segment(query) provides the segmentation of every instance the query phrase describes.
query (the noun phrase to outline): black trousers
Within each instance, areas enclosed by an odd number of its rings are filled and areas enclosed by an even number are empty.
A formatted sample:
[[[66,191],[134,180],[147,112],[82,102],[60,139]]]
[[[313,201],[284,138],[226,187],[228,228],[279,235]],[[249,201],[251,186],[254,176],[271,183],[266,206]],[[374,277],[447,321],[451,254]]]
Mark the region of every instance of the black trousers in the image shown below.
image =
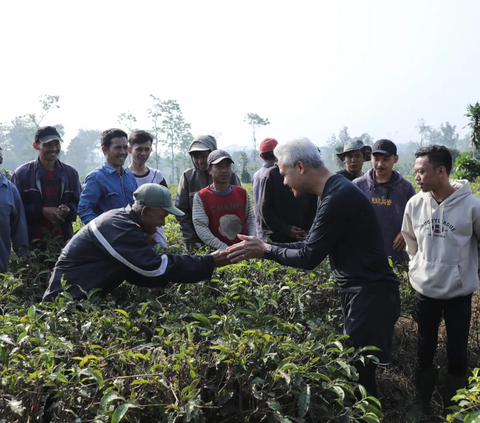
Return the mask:
[[[438,343],[438,331],[442,316],[444,318],[447,332],[447,346],[448,372],[453,375],[458,376],[464,376],[467,371],[467,349],[471,316],[471,306],[472,294],[465,296],[445,300],[429,298],[417,292],[416,295],[416,306],[418,322],[418,353],[417,351],[418,364],[420,368],[428,368],[432,367]]]
[[[376,356],[379,360],[379,364],[390,364],[394,327],[400,313],[400,300],[398,287],[394,287],[390,293],[341,293],[341,301],[344,318],[344,333],[350,336],[349,343],[357,348],[364,347],[369,345],[378,347],[382,351],[373,351],[366,353]],[[359,381],[371,395],[377,396],[375,377],[376,365],[371,361],[366,367],[360,361],[356,366],[359,376]]]

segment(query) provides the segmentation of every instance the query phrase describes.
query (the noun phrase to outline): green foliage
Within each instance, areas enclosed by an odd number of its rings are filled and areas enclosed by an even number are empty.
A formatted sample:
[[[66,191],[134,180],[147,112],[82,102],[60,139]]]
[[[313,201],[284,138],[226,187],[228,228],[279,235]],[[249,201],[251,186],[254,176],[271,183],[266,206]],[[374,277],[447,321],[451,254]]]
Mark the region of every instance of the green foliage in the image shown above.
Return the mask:
[[[246,113],[244,117],[243,121],[252,127],[253,153],[254,164],[256,168],[257,156],[257,147],[256,132],[259,127],[271,124],[268,118],[265,119],[254,113]]]
[[[467,107],[467,112],[464,116],[469,118],[470,122],[466,126],[470,127],[470,146],[472,150],[472,157],[476,156],[474,152],[480,148],[480,104],[478,101],[474,104],[469,104]]]
[[[465,389],[460,389],[457,394],[453,399],[458,404],[450,408],[452,413],[447,416],[447,422],[455,422],[457,418],[466,423],[476,423],[480,422],[480,375],[479,377],[480,368],[473,369],[473,373],[469,380],[468,387]]]
[[[353,363],[370,351],[356,351],[341,332],[342,315],[338,295],[328,264],[324,263],[314,271],[302,271],[265,261],[252,261],[218,269],[211,281],[195,284],[171,285],[162,290],[148,290],[125,283],[107,297],[91,291],[85,301],[70,301],[68,292],[59,296],[54,303],[39,303],[47,283],[49,272],[61,248],[51,239],[47,249],[37,252],[29,259],[13,257],[9,274],[0,275],[0,414],[3,421],[181,422],[233,421],[324,422],[341,420],[379,422],[382,416],[380,403],[356,383],[357,375]],[[175,217],[168,217],[165,229],[170,245],[162,251],[185,253]],[[176,186],[169,186],[174,194]]]
[[[480,176],[480,161],[473,158],[466,154],[462,154],[455,162],[454,169],[454,177],[458,179],[466,179],[470,181],[474,181],[478,177]]]

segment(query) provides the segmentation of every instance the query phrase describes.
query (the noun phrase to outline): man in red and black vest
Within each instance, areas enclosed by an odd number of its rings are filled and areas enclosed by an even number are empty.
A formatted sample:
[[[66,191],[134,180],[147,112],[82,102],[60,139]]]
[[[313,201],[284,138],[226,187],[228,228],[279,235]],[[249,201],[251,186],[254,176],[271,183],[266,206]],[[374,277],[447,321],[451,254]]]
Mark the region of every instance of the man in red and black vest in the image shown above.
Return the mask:
[[[208,171],[212,178],[213,183],[195,194],[193,205],[193,223],[198,237],[207,245],[216,249],[223,249],[240,241],[237,236],[238,234],[255,235],[256,231],[254,214],[249,195],[244,188],[230,184],[233,161],[229,153],[223,150],[215,150],[209,154],[207,161]]]

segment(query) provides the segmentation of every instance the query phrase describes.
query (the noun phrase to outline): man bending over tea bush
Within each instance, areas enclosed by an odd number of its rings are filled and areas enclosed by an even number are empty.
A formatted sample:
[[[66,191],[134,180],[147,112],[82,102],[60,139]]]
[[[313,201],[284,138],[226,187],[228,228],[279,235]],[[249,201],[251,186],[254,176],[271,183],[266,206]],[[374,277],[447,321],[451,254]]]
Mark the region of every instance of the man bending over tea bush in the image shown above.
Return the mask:
[[[228,248],[228,257],[233,262],[254,258],[268,258],[284,265],[307,269],[313,269],[329,255],[333,272],[340,286],[342,308],[344,315],[344,332],[350,336],[350,340],[356,348],[372,345],[380,348],[381,352],[375,352],[380,364],[389,364],[394,326],[400,314],[399,281],[390,266],[384,247],[381,229],[372,204],[362,192],[343,176],[333,173],[325,167],[317,148],[308,138],[299,138],[278,145],[274,150],[280,172],[284,178],[284,184],[291,188],[296,197],[312,192],[320,198],[316,216],[306,240],[298,242],[282,244],[276,243],[268,244],[255,237],[238,235],[242,242]],[[371,363],[366,366],[357,362],[359,381],[372,395],[376,395],[375,364]]]
[[[94,219],[77,233],[63,250],[52,273],[43,301],[50,301],[63,291],[62,281],[66,280],[66,289],[74,299],[79,299],[85,296],[85,292],[98,288],[111,292],[124,281],[143,287],[161,287],[169,282],[180,283],[196,282],[210,278],[214,268],[228,264],[225,251],[217,251],[209,255],[202,256],[158,255],[147,238],[155,234],[157,227],[165,224],[167,214],[182,215],[181,211],[173,206],[169,189],[158,184],[148,183],[139,187],[134,193],[135,203],[131,206],[109,211]]]

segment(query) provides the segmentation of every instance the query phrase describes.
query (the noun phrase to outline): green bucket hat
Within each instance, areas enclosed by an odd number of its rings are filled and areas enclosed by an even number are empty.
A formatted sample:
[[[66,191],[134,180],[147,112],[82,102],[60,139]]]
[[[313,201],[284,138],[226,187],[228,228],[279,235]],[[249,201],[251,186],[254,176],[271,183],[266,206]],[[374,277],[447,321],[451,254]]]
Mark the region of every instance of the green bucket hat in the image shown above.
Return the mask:
[[[345,143],[343,152],[339,153],[337,153],[338,158],[343,161],[346,153],[351,151],[360,150],[364,154],[365,160],[366,161],[370,161],[371,159],[371,152],[372,150],[370,146],[364,145],[364,143],[360,140],[352,140],[354,141],[349,141]]]

